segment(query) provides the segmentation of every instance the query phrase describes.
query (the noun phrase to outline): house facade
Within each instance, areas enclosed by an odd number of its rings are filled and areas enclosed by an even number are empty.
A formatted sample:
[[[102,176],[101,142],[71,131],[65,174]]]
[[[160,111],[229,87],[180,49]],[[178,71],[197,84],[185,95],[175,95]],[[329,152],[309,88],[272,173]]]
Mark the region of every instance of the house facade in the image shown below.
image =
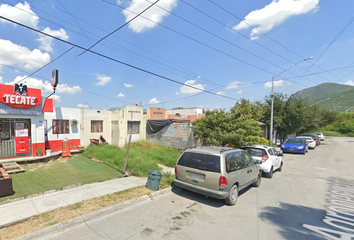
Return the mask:
[[[0,159],[32,156],[36,156],[36,152],[39,148],[44,154],[46,150],[57,151],[62,151],[62,142],[68,139],[71,149],[75,149],[79,146],[88,146],[90,143],[90,139],[99,139],[101,135],[105,138],[108,143],[122,147],[126,144],[131,135],[131,141],[146,140],[146,115],[143,114],[143,108],[138,106],[125,106],[114,111],[86,109],[82,108],[69,108],[53,107],[53,101],[42,96],[41,90],[18,85],[13,86],[0,84]]]

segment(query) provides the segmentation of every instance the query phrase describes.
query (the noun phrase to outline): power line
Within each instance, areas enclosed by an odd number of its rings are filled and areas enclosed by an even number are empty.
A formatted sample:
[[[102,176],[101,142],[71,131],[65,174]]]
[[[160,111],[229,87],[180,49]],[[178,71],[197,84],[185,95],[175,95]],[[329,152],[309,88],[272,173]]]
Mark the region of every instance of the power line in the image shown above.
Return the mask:
[[[331,41],[326,47],[326,48],[322,50],[315,62],[314,64],[316,64],[321,58],[324,54],[334,43],[347,29],[353,22],[354,21],[354,17],[351,18],[351,19],[341,30]],[[311,65],[304,73],[308,72],[311,68],[314,65]]]
[[[173,69],[177,71],[185,74],[194,78],[195,78],[199,75],[195,73],[178,65],[172,62],[136,45],[130,42],[116,36],[112,36],[119,39],[150,54],[180,68],[186,71],[182,71],[178,69],[157,61],[154,59],[149,57],[133,51],[122,47],[122,49],[127,52],[123,52],[115,48],[114,49],[115,42],[114,45],[104,44],[107,47],[112,49],[150,65],[155,66],[169,72],[182,76],[182,75],[178,74],[175,72],[168,70],[157,65],[150,63],[155,62],[163,66]],[[56,6],[51,4],[44,0],[41,0],[46,3],[67,14],[74,18],[81,31],[85,37],[89,40],[89,37],[85,33],[76,20],[76,18],[102,31],[107,32],[101,28],[90,23],[80,18],[74,16],[59,2],[66,11],[56,7]],[[32,7],[35,9],[49,15],[62,21],[72,26],[77,27],[72,24],[62,19],[56,17],[35,7]],[[222,86],[212,81],[202,77],[200,80],[211,83],[215,85]],[[41,17],[43,19],[54,24],[60,27],[64,27],[56,23],[45,18]],[[14,7],[29,14],[36,16],[34,13],[28,12],[23,9],[13,6]],[[113,75],[115,75],[105,62],[104,62],[107,67]],[[80,33],[73,30],[70,30],[78,35],[82,35]],[[141,58],[146,58],[150,61],[146,61]],[[98,37],[98,35],[91,33],[93,35]],[[133,98],[128,91],[126,92]],[[139,58],[135,56],[141,57]],[[71,28],[65,28],[70,29]],[[112,41],[107,41],[110,42]]]
[[[177,84],[189,87],[197,90],[206,92],[210,94],[234,100],[236,100],[237,99],[233,98],[226,96],[222,96],[215,93],[186,84],[180,82],[172,79],[144,69],[138,67],[118,60],[111,57],[109,57],[100,53],[85,48],[79,45],[70,42],[40,31],[31,27],[28,26],[15,21],[2,16],[0,16],[3,19],[26,28],[39,33],[57,40],[68,44],[84,50],[88,51],[97,55],[108,59],[121,64],[140,71],[160,78],[169,81],[173,82]]]
[[[74,48],[76,47],[74,46],[72,46],[72,47],[53,60],[43,66],[27,76],[15,83],[17,84],[32,76],[36,73],[43,69],[44,68],[60,58],[70,51]],[[3,90],[10,87],[10,86],[6,87],[5,87],[0,90]]]
[[[91,47],[88,48],[89,50],[99,43],[100,42],[106,38],[119,30],[134,20],[149,9],[153,6],[158,2],[161,0],[157,0],[134,17],[127,22],[123,24],[123,25],[116,29],[115,30],[104,37],[102,38],[91,46]],[[78,55],[79,56],[85,53],[87,50]]]
[[[268,38],[279,45],[291,52],[297,56],[303,59],[305,58],[283,44],[275,39],[271,37],[254,26],[250,24],[246,21],[239,17],[223,7],[211,0],[208,1],[210,2],[219,8],[233,16],[242,22],[243,22],[255,30]],[[324,70],[324,69],[317,65],[315,66],[319,68],[319,69]],[[313,65],[314,67],[315,63],[310,63],[312,67]]]
[[[140,16],[143,18],[154,23],[167,29],[180,35],[185,37],[202,45],[221,53],[237,60],[253,67],[268,73],[272,75],[276,75],[275,74],[269,71],[259,67],[255,65],[226,53],[211,46],[193,38],[186,35],[170,28],[159,23],[143,16]],[[110,4],[125,10],[135,14],[138,14],[128,9],[124,8],[120,6],[107,1],[108,0],[101,0],[103,1]],[[307,87],[306,85],[295,82],[293,82],[293,83],[301,85]],[[317,82],[315,82],[309,79],[306,80],[311,81],[317,84]],[[294,74],[293,72],[289,71],[290,73]],[[170,11],[166,10],[167,11],[171,13]],[[278,67],[280,66],[274,65]]]
[[[222,54],[230,57],[245,64],[253,67],[269,74],[272,74],[273,76],[273,73],[267,70],[257,66],[253,64],[243,60],[225,52],[218,49],[200,41],[191,37],[187,35],[177,31],[171,28],[161,24],[155,21],[150,19],[143,16],[140,16],[143,18],[156,24],[173,32],[184,37],[193,41],[199,44],[218,52]],[[112,3],[105,0],[102,0],[102,1],[107,3],[125,10],[130,12],[134,14],[138,14],[137,13],[130,10],[122,7],[118,5]]]
[[[72,15],[70,11],[58,0],[58,1],[61,5],[74,20],[78,26],[81,30],[84,35],[91,45],[91,42],[87,35],[86,36],[85,32],[80,25],[76,19],[76,17]],[[104,63],[107,68],[116,79],[117,79],[117,78],[113,72],[104,59],[101,59],[103,63]],[[122,87],[128,94],[132,99],[135,99],[126,88],[124,88],[122,84],[118,79],[118,82]]]

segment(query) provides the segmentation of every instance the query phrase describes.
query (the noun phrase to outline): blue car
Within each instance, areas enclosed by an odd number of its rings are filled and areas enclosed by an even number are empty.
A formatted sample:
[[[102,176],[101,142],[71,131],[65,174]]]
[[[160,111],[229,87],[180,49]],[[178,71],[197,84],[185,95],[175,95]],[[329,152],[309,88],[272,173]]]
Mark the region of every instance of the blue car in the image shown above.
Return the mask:
[[[305,139],[297,138],[288,138],[281,146],[281,150],[285,153],[300,153],[305,154],[307,151],[308,153],[308,147],[307,143]]]

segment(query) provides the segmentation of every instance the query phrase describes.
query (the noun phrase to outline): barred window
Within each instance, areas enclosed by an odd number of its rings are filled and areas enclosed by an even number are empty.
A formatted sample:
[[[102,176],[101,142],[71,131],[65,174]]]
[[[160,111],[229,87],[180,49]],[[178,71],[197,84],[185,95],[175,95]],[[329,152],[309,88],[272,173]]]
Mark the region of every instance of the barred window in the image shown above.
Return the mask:
[[[53,134],[65,134],[69,133],[69,120],[53,120],[52,123],[53,130]]]
[[[91,131],[92,133],[96,133],[103,132],[103,121],[91,121]]]
[[[141,121],[128,121],[128,134],[139,134],[140,122]]]

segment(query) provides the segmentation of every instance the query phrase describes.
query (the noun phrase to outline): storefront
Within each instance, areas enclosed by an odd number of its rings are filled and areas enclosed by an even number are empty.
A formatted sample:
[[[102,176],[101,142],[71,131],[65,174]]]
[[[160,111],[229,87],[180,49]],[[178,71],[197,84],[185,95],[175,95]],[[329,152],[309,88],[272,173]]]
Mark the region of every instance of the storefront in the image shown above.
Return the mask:
[[[14,84],[16,86],[0,84],[0,159],[27,156],[35,156],[37,148],[45,152],[44,112],[49,112],[53,111],[53,105],[52,100],[41,96],[41,90],[29,88],[25,85],[19,84]]]

